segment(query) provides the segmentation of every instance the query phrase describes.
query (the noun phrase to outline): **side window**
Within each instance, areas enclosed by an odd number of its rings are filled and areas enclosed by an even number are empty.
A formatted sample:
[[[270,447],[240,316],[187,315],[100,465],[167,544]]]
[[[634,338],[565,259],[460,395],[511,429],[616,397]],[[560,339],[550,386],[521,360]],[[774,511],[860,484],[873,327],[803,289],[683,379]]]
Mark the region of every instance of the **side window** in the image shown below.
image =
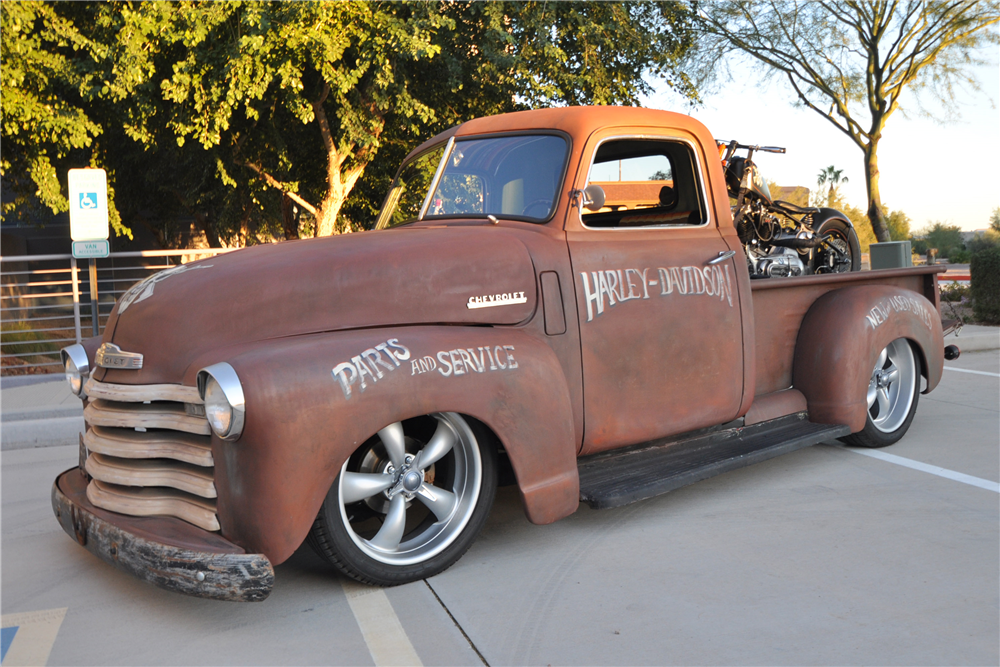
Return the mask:
[[[420,154],[404,166],[392,184],[388,195],[380,212],[376,225],[377,229],[399,225],[415,220],[419,214],[424,198],[443,155],[443,145]]]
[[[450,173],[443,176],[430,206],[428,215],[473,214],[482,214],[484,209],[484,191],[483,180],[479,175],[466,173]]]
[[[695,162],[689,146],[678,141],[638,139],[620,139],[605,142],[597,149],[589,175],[588,184],[598,185],[605,191],[605,206],[599,212],[584,212],[582,218],[585,226],[598,228],[617,227],[701,226],[707,219]]]

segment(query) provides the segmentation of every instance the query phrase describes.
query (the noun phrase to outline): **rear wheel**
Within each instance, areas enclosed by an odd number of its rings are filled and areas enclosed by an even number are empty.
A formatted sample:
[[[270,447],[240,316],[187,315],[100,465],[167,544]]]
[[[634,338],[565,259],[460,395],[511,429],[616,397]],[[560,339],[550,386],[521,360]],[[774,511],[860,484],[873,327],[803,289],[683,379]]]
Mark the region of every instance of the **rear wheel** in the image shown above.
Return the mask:
[[[865,429],[842,439],[848,444],[872,448],[886,447],[900,440],[908,429],[915,414],[919,397],[920,361],[907,339],[899,338],[889,344],[881,353],[873,369],[867,392],[868,414]]]
[[[859,271],[861,267],[861,255],[859,239],[855,230],[845,221],[835,218],[824,221],[815,232],[816,236],[829,236],[828,240],[815,251],[813,263],[813,273],[833,273]]]
[[[359,581],[379,585],[397,585],[429,577],[451,566],[466,552],[483,526],[491,508],[496,488],[496,448],[489,433],[456,413],[437,413],[388,425],[359,448],[344,465],[326,497],[309,537],[310,546],[345,574]]]

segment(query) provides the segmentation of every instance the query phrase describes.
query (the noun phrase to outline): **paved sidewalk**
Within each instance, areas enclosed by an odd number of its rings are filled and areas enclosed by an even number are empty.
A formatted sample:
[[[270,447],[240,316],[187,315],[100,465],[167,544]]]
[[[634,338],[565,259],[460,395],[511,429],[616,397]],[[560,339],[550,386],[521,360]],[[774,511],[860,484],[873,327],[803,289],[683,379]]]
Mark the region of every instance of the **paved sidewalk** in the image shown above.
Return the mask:
[[[1000,349],[1000,327],[971,325],[965,325],[958,334],[950,334],[945,337],[945,345],[956,344],[962,352],[969,352],[974,351]]]
[[[5,451],[17,449],[75,444],[79,433],[84,430],[83,412],[81,400],[71,393],[63,374],[4,378],[0,382],[0,448]]]

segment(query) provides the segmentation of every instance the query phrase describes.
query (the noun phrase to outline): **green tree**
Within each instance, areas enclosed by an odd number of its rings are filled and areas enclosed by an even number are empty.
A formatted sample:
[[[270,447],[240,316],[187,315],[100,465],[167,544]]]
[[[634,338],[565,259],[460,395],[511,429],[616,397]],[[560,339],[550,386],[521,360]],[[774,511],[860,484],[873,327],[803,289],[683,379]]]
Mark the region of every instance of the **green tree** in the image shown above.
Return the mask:
[[[990,221],[989,228],[996,233],[1000,233],[1000,206],[993,209],[990,217]]]
[[[964,246],[961,229],[958,225],[950,225],[940,222],[933,222],[930,226],[916,233],[926,242],[928,248],[936,248],[940,257],[949,257],[953,251],[963,250]]]
[[[0,43],[0,95],[3,101],[1,127],[3,143],[0,170],[9,197],[3,204],[3,215],[33,216],[43,207],[55,213],[69,210],[65,189],[66,170],[71,167],[96,166],[89,159],[90,151],[104,130],[87,108],[87,99],[79,88],[89,66],[104,53],[102,45],[94,42],[60,11],[63,7],[41,2],[0,2],[0,30],[4,36]],[[117,231],[124,231],[113,205],[110,219]]]
[[[955,0],[944,2],[921,0],[738,0],[699,4],[699,26],[704,38],[695,61],[704,80],[725,67],[728,57],[744,55],[766,75],[776,75],[788,82],[797,102],[819,113],[853,141],[864,154],[864,169],[868,199],[867,218],[879,241],[890,241],[879,190],[878,147],[889,118],[899,109],[904,91],[927,91],[953,110],[955,87],[966,85],[978,90],[978,82],[969,72],[969,66],[983,62],[978,56],[987,45],[997,44],[1000,38],[990,27],[1000,21],[1000,3],[995,0]]]
[[[890,235],[891,241],[904,241],[911,239],[910,226],[911,221],[904,211],[889,211],[884,214],[886,222]]]
[[[820,171],[817,178],[817,184],[818,188],[822,188],[828,184],[828,191],[826,205],[831,208],[837,192],[840,184],[849,182],[847,176],[842,176],[843,170],[836,169],[832,164],[830,166]]]
[[[363,221],[378,204],[399,159],[428,135],[473,117],[544,105],[636,102],[656,76],[692,98],[694,89],[674,65],[689,46],[686,8],[672,3],[576,3],[202,2],[32,3],[4,2],[4,10],[27,12],[41,6],[51,21],[70,27],[89,49],[66,47],[62,35],[41,31],[38,17],[24,33],[67,59],[61,83],[90,124],[84,138],[55,137],[56,144],[78,150],[75,159],[106,167],[126,217],[170,237],[169,222],[184,212],[206,231],[210,243],[247,243],[271,235],[296,237],[303,217],[307,229],[319,236],[353,228],[339,213],[378,152],[384,153],[348,217]],[[39,139],[30,131],[22,131],[26,147]],[[59,196],[53,171],[48,188]],[[9,134],[4,124],[5,155]]]
[[[131,224],[147,224],[165,243],[175,236],[177,217],[192,217],[212,243],[250,243],[269,236],[296,238],[300,227],[318,235],[359,227],[377,207],[400,158],[427,136],[474,117],[551,104],[635,103],[657,77],[693,99],[695,90],[675,65],[690,45],[687,8],[673,3],[595,3],[183,2],[45,3],[3,2],[4,180],[19,193],[14,209],[40,199],[55,211],[66,209],[63,184],[65,168],[90,164],[108,169],[115,205]],[[347,220],[338,215],[356,188]]]

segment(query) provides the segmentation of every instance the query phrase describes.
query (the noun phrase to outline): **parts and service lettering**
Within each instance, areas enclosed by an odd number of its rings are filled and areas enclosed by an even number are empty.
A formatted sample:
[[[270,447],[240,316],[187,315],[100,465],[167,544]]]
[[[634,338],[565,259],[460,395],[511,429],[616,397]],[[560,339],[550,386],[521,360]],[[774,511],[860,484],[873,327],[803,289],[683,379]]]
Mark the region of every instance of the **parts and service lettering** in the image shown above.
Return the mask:
[[[361,392],[365,392],[369,381],[373,384],[398,368],[401,361],[409,360],[411,355],[410,350],[393,338],[365,350],[348,361],[339,364],[331,370],[333,375],[339,382],[346,399],[350,399],[352,395],[352,387],[357,386]]]
[[[714,297],[733,306],[732,287],[728,265],[715,265],[704,267],[692,266],[636,269],[632,268],[580,272],[587,309],[587,322],[593,321],[595,315],[603,315],[606,303],[609,307],[632,300],[651,298],[650,288],[654,288],[653,295],[664,296],[675,294],[683,296],[701,296]],[[659,292],[654,291],[658,286]]]
[[[517,369],[519,366],[513,355],[515,348],[511,345],[462,348],[438,352],[434,357],[427,356],[411,361],[411,375],[417,375],[437,370],[443,377],[456,377],[460,375]]]
[[[348,361],[339,363],[332,371],[333,377],[339,382],[345,398],[349,400],[356,390],[364,392],[368,386],[386,378],[406,360],[411,361],[411,377],[435,371],[446,377],[454,377],[498,371],[510,371],[520,367],[514,356],[515,350],[514,345],[502,345],[459,348],[439,351],[434,355],[418,357],[397,339],[393,338],[365,350]]]

